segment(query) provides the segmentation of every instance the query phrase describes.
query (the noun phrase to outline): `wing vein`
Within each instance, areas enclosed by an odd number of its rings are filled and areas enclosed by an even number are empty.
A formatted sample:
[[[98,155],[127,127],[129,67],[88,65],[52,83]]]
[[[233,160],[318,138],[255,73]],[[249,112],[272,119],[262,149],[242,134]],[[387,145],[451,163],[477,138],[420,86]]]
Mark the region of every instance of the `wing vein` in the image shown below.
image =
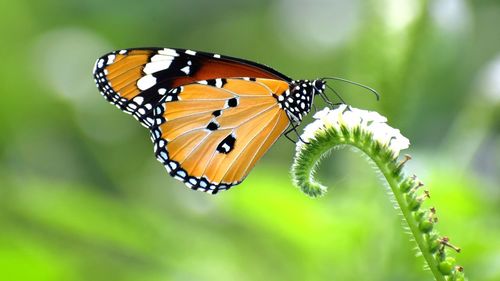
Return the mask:
[[[212,134],[208,134],[201,140],[200,140],[198,144],[191,149],[185,157],[180,163],[181,167],[184,162],[185,161],[190,157],[193,152],[194,151],[203,144],[203,142]]]
[[[261,133],[269,126],[275,118],[277,114],[279,114],[279,110],[269,121],[265,126],[264,125],[260,131],[253,137],[248,141],[244,147],[236,157],[232,160],[223,176],[221,178],[221,182],[227,174],[231,169],[232,167],[236,162],[241,154],[244,153],[249,146],[260,134]],[[275,127],[279,120],[279,115],[278,117],[278,118],[273,128]],[[255,153],[254,157],[256,155]],[[272,134],[272,129],[271,132]],[[266,141],[262,142],[263,143]]]
[[[245,120],[245,121],[241,123],[237,126],[233,127],[228,127],[222,128],[224,127],[219,128],[219,130],[233,130],[236,128],[238,128],[244,124],[250,121],[259,115],[264,113],[272,109],[273,107],[278,106],[277,104],[273,104],[273,105],[258,113]],[[197,127],[199,128],[195,128],[182,133],[171,140],[168,141],[171,142],[178,138],[179,137],[191,132],[198,130],[203,129],[203,127]]]
[[[282,117],[283,116],[279,115],[277,120],[273,127],[273,128],[262,142],[258,149],[256,150],[251,160],[251,161],[247,162],[249,163],[245,169],[243,174],[246,175],[247,173],[248,168],[249,170],[251,164],[254,160],[266,142],[272,134],[278,125],[279,122]],[[275,140],[276,141],[283,132],[283,130]]]
[[[182,100],[182,98],[178,100],[187,103],[192,102],[209,101],[217,101],[228,100],[228,98],[212,99],[198,99]],[[243,97],[238,96],[238,97],[246,99],[255,98],[270,98],[267,96],[241,96]]]

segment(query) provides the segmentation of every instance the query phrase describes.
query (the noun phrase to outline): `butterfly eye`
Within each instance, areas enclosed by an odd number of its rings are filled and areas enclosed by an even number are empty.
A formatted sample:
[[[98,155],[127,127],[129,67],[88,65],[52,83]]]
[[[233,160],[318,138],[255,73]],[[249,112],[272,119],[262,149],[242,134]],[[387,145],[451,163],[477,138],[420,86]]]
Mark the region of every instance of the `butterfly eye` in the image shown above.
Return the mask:
[[[322,92],[325,88],[325,81],[321,80],[316,80],[315,79],[314,84],[315,89]]]

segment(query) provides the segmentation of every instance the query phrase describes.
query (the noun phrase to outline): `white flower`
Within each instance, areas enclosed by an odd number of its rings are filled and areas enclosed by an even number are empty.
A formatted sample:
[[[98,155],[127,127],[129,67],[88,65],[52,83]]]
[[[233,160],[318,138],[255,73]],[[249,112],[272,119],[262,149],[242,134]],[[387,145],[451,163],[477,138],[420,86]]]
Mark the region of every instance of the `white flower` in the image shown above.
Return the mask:
[[[351,131],[358,126],[364,132],[369,133],[373,136],[373,140],[378,142],[383,146],[388,148],[397,156],[401,150],[408,148],[410,143],[408,139],[401,134],[399,130],[391,127],[387,123],[387,118],[374,111],[368,111],[359,109],[344,105],[342,105],[335,109],[324,108],[323,110],[317,112],[313,117],[315,121],[305,127],[304,131],[300,139],[306,141],[314,139],[316,134],[321,132],[328,128],[339,130],[342,125]],[[297,147],[298,151],[304,144],[300,140]]]

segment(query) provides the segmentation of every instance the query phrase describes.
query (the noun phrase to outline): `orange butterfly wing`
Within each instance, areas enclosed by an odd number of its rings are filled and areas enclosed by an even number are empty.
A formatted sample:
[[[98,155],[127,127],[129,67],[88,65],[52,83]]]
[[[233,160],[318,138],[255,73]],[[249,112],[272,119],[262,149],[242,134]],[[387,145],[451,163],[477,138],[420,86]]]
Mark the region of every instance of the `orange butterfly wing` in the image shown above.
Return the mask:
[[[168,172],[175,178],[184,182],[188,187],[212,193],[227,189],[241,182],[248,174],[255,164],[281,135],[290,123],[287,113],[278,105],[277,98],[290,88],[287,82],[271,79],[252,79],[235,78],[227,79],[204,80],[175,88],[168,92],[162,102],[154,111],[154,126],[150,127],[155,146],[155,151],[158,160],[164,164]]]
[[[94,79],[102,95],[109,101],[125,112],[131,114],[145,126],[148,127],[152,125],[149,120],[151,110],[156,106],[165,93],[173,88],[202,80],[206,80],[224,77],[228,78],[235,77],[252,77],[291,81],[288,77],[266,66],[253,62],[237,58],[202,52],[181,49],[159,48],[147,48],[145,49],[130,49],[112,52],[103,56],[97,60],[94,69]]]

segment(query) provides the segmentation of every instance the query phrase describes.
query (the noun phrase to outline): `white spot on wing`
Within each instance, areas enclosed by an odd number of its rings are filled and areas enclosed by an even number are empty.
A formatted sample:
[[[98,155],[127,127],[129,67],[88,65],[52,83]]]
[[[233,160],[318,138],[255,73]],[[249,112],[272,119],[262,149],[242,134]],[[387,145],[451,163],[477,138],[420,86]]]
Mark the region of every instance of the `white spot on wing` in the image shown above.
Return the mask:
[[[178,53],[173,49],[166,48],[162,50],[160,50],[159,49],[158,54],[168,56],[178,56]]]
[[[169,164],[168,164],[172,170],[176,169],[177,167],[177,163],[173,162],[169,162]]]
[[[162,151],[161,150],[160,155],[163,160],[167,160],[168,158],[167,154],[165,153],[167,152]]]
[[[222,86],[222,79],[216,79],[216,81],[215,85],[217,88],[221,88]]]
[[[188,66],[186,66],[182,68],[181,71],[185,73],[187,76],[190,72],[190,67]]]
[[[163,70],[167,69],[170,67],[172,60],[162,60],[158,61],[153,61],[146,64],[143,70],[145,72],[143,73],[149,74],[157,72]]]
[[[189,55],[196,55],[196,52],[191,50],[186,50],[185,53]]]
[[[102,68],[104,63],[104,58],[103,60],[102,58],[98,60],[97,65],[98,68]]]
[[[170,61],[170,62],[174,60],[174,57],[172,56],[170,56],[158,54],[153,56],[152,56],[150,60],[151,62],[164,61]]]
[[[156,78],[153,76],[149,74],[145,76],[144,76],[137,81],[137,87],[141,90],[146,90],[150,88],[156,84]]]
[[[165,166],[165,170],[166,169],[169,174],[172,170],[169,166]]]
[[[137,97],[133,98],[133,100],[136,104],[141,105],[143,103],[144,99],[144,98],[140,96],[135,96]]]
[[[108,55],[107,65],[109,65],[113,63],[115,59],[116,56],[113,54],[109,54],[111,55]]]

